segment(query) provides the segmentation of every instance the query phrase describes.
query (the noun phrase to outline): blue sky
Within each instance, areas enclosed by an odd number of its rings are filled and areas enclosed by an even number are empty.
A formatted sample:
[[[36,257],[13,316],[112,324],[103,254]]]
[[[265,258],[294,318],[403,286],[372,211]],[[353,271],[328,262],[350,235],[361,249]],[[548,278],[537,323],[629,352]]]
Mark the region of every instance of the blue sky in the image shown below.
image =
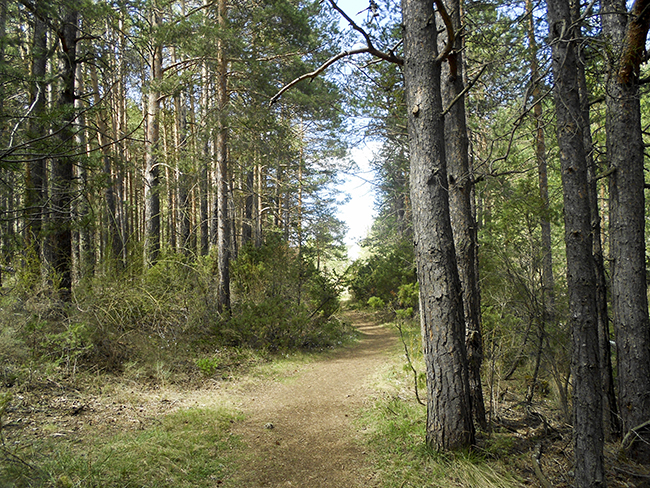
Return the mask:
[[[367,181],[375,179],[368,162],[373,158],[373,151],[379,146],[375,143],[366,143],[362,141],[351,148],[350,157],[359,167],[357,175],[350,175],[346,176],[342,190],[351,197],[348,203],[339,207],[338,215],[348,226],[346,242],[350,259],[357,259],[359,252],[358,241],[367,236],[373,221],[374,213],[374,196],[372,184]],[[336,4],[360,26],[367,17],[367,12],[356,14],[369,7],[369,0],[338,0]],[[341,29],[348,29],[347,23],[341,16]],[[353,46],[345,46],[349,48]]]

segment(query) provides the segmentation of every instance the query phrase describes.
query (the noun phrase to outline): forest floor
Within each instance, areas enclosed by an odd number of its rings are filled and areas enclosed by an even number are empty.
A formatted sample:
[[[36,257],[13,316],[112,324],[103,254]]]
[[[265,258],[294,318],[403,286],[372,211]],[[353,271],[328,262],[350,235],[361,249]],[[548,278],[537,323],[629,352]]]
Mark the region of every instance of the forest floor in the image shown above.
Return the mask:
[[[166,375],[164,371],[140,378],[127,373],[121,378],[102,375],[55,381],[45,376],[32,378],[27,385],[12,388],[11,404],[0,419],[0,434],[5,460],[34,467],[34,475],[48,471],[76,472],[69,464],[86,449],[89,456],[101,457],[103,445],[113,460],[125,444],[132,443],[132,450],[149,449],[130,440],[142,433],[176,429],[163,419],[170,416],[170,422],[192,424],[193,420],[182,417],[183,412],[199,410],[228,412],[225,430],[220,427],[217,441],[233,454],[222,461],[225,466],[222,473],[202,482],[199,486],[240,487],[342,487],[379,486],[361,440],[365,428],[355,421],[372,391],[369,384],[395,354],[397,341],[394,329],[383,325],[373,314],[346,311],[346,317],[360,333],[360,341],[351,345],[313,355],[291,357],[244,370],[223,371],[214,378],[184,383]],[[139,469],[115,460],[116,467],[100,466],[92,473],[70,475],[73,480],[87,475],[102,480],[123,476],[104,473],[110,469],[123,470]],[[66,460],[60,454],[68,450],[74,458]],[[179,439],[177,443],[181,450],[191,448]],[[125,456],[133,458],[138,456],[134,452]],[[161,454],[148,454],[154,460]],[[191,427],[200,433],[200,425]],[[184,484],[194,485],[186,479]]]
[[[438,457],[422,452],[422,408],[413,400],[412,383],[401,381],[387,388],[387,378],[402,369],[403,355],[396,331],[373,314],[350,311],[345,316],[360,332],[360,342],[319,354],[297,355],[219,373],[209,378],[181,380],[161,370],[143,378],[127,371],[120,378],[103,375],[55,381],[46,376],[32,378],[27,385],[12,387],[10,407],[0,411],[0,462],[11,462],[28,482],[6,486],[149,486],[251,488],[265,487],[340,488],[395,486],[469,487],[540,486],[543,476],[533,470],[535,456],[552,487],[572,486],[571,430],[542,397],[532,409],[522,407],[521,396],[504,388],[490,434],[481,433],[474,456],[469,460]],[[625,488],[650,486],[650,471],[620,460],[615,444],[607,444],[608,486]],[[384,411],[394,420],[418,425],[417,433],[403,431],[381,441],[395,444],[395,450],[377,446],[377,418],[364,416],[384,400]],[[462,471],[488,473],[498,464],[498,470],[513,477],[497,477],[495,483],[462,479]],[[390,458],[379,458],[374,450],[385,450]],[[399,410],[415,404],[416,410]],[[0,487],[8,479],[0,475]]]

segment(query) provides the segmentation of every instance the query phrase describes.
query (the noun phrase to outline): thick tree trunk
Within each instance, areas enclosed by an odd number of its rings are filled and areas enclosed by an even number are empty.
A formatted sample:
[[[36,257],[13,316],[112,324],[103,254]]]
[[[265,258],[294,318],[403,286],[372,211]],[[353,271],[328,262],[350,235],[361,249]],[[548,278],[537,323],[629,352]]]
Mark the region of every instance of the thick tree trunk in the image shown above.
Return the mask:
[[[467,447],[474,442],[474,434],[469,389],[462,296],[449,213],[448,186],[440,89],[440,63],[435,60],[437,51],[437,28],[431,3],[424,0],[402,0],[405,58],[404,71],[408,112],[411,171],[410,178],[417,268],[420,286],[421,320],[424,354],[427,372],[428,403],[427,412],[427,443],[434,449],[446,450]]]
[[[584,67],[585,63],[583,52],[580,47],[577,54],[579,60],[577,70],[582,116],[584,122],[583,135],[585,154],[587,161],[590,212],[592,224],[593,254],[596,277],[596,288],[597,310],[599,337],[599,354],[601,362],[601,372],[603,396],[603,425],[605,440],[609,440],[620,435],[620,420],[617,407],[611,357],[608,309],[607,286],[601,236],[601,221],[598,200],[598,191],[596,162],[593,156],[593,143],[590,125],[590,120],[588,92]],[[580,6],[579,2],[572,2],[572,18],[575,22],[579,20],[581,16]],[[577,28],[582,29],[580,23]]]
[[[614,56],[610,61],[610,70],[606,93],[606,106],[607,158],[610,165],[610,233],[612,308],[617,351],[619,407],[624,434],[650,419],[650,322],[648,311],[645,256],[644,149],[641,124],[638,66],[641,60],[634,61],[634,50],[643,51],[648,28],[650,0],[636,0],[628,19],[625,0],[603,0],[601,17],[604,32]],[[650,457],[650,448],[646,442],[636,442],[632,448],[632,455],[647,462]],[[647,431],[645,437],[650,441]]]
[[[487,428],[481,378],[481,369],[483,356],[480,305],[480,292],[478,282],[477,253],[477,226],[472,210],[472,189],[473,183],[469,168],[468,140],[464,98],[461,94],[464,88],[463,75],[464,68],[462,55],[463,45],[461,33],[461,9],[460,0],[444,0],[445,5],[452,21],[455,38],[453,49],[448,58],[448,62],[442,63],[442,74],[441,89],[443,106],[448,106],[456,100],[445,118],[445,146],[449,184],[449,200],[450,214],[462,291],[466,334],[465,339],[467,351],[470,394],[473,415],[476,421],[483,429]]]
[[[591,223],[588,193],[587,166],[583,143],[582,120],[577,73],[577,62],[574,31],[568,2],[564,0],[547,0],[552,54],[552,66],[555,83],[554,90],[564,198],[565,237],[567,260],[567,281],[569,296],[569,311],[573,340],[573,361],[574,393],[573,397],[574,415],[575,486],[579,488],[606,486],[603,462],[603,444],[602,415],[593,413],[602,411],[602,400],[595,288],[595,274],[592,253]]]
[[[71,298],[72,278],[72,232],[73,166],[74,129],[75,113],[74,105],[75,97],[74,88],[75,84],[77,28],[78,14],[75,10],[70,10],[64,15],[59,33],[60,52],[59,59],[59,71],[60,85],[57,103],[61,116],[57,129],[62,155],[52,160],[51,192],[53,233],[52,238],[53,260],[53,267],[59,287],[61,299],[68,302]]]
[[[151,67],[151,73],[147,107],[147,125],[145,161],[145,183],[144,187],[145,199],[145,265],[150,266],[156,263],[160,250],[160,235],[161,231],[160,210],[160,183],[158,159],[160,98],[160,91],[159,84],[162,80],[162,47],[158,41],[154,39],[150,61]],[[155,5],[152,15],[152,26],[154,30],[161,25],[161,14]]]

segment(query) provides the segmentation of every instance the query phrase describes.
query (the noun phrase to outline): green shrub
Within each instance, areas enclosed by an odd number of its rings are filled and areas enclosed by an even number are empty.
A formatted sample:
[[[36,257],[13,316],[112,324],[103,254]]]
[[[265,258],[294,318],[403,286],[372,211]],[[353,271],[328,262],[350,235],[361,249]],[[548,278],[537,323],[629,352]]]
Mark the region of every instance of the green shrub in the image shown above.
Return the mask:
[[[400,287],[407,285],[413,285],[416,281],[413,252],[413,247],[411,243],[402,243],[366,259],[357,260],[350,268],[349,272],[348,287],[355,299],[360,303],[366,303],[372,297],[380,298],[386,303],[396,307],[400,299],[399,294]]]
[[[377,297],[373,296],[368,299],[367,304],[371,309],[375,310],[379,310],[385,307],[385,302],[379,297]]]
[[[220,362],[219,358],[211,357],[204,357],[197,360],[196,365],[202,372],[206,377],[212,376],[220,366]]]
[[[233,296],[231,316],[217,327],[216,333],[225,343],[275,350],[281,349],[326,347],[338,342],[346,332],[339,322],[333,319],[333,315],[339,308],[339,286],[334,278],[319,270],[279,237],[272,235],[262,247],[247,246],[242,249],[231,269]]]

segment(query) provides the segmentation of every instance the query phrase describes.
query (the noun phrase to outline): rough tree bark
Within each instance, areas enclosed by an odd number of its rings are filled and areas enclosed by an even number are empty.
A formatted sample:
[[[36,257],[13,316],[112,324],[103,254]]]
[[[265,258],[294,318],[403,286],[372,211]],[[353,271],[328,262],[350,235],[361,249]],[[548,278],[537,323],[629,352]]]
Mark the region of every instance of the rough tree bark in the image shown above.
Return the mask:
[[[590,125],[589,94],[584,67],[585,63],[583,50],[579,46],[577,54],[579,60],[577,69],[583,125],[583,137],[587,168],[590,210],[592,225],[593,253],[596,278],[596,288],[597,310],[599,337],[599,354],[601,362],[601,372],[603,396],[603,425],[605,440],[609,440],[620,435],[620,420],[617,407],[611,358],[607,287],[601,236],[601,221],[598,200],[598,192],[596,160],[593,155],[593,142]],[[571,3],[573,21],[578,23],[577,28],[582,30],[580,2],[575,1]]]
[[[408,125],[411,166],[410,183],[417,269],[420,285],[421,319],[424,353],[426,363],[428,396],[427,417],[427,443],[434,449],[447,450],[465,447],[473,444],[474,438],[466,354],[462,294],[457,265],[449,212],[448,185],[440,88],[440,61],[437,54],[437,28],[431,2],[424,0],[402,0],[404,35],[404,72],[408,113]]]
[[[56,132],[60,147],[59,151],[60,155],[52,160],[51,190],[52,189],[51,205],[53,233],[52,234],[53,266],[60,292],[60,296],[63,301],[70,301],[72,285],[72,231],[73,169],[74,127],[75,113],[74,104],[75,94],[74,89],[75,85],[77,29],[78,14],[76,10],[70,9],[65,12],[57,33],[59,37],[59,75],[60,83],[58,91],[57,108],[61,117],[57,122]]]
[[[593,415],[601,410],[601,385],[595,287],[595,273],[592,252],[591,224],[588,192],[587,167],[583,141],[583,125],[577,74],[577,60],[575,42],[575,27],[572,23],[569,3],[564,0],[547,0],[548,19],[552,52],[552,68],[555,85],[553,90],[556,110],[564,202],[565,235],[570,322],[572,331],[574,392],[573,396],[574,422],[575,487],[582,488],[606,487],[603,463],[603,442],[602,415]]]
[[[428,0],[402,0],[404,59],[376,50],[368,34],[340,9],[334,0],[330,3],[367,41],[367,47],[342,52],[332,57],[313,72],[302,75],[284,87],[270,100],[272,104],[285,91],[303,80],[316,77],[332,64],[344,57],[362,53],[368,53],[381,59],[403,65],[408,113],[408,125],[410,156],[410,182],[416,262],[420,287],[420,313],[428,392],[426,438],[428,445],[437,450],[451,450],[468,447],[475,441],[469,387],[462,294],[450,217],[448,193],[449,188],[445,153],[444,126],[441,93],[441,63],[453,46],[451,22],[441,0],[434,0],[447,27],[449,38],[444,50],[438,54],[436,15]]]
[[[219,311],[227,311],[230,307],[230,226],[228,208],[228,193],[229,185],[228,181],[227,120],[228,99],[227,84],[227,62],[225,55],[224,42],[222,38],[217,40],[217,71],[216,75],[218,124],[216,139],[216,163],[217,197],[215,202],[217,222],[217,253],[218,278],[217,305]],[[218,23],[222,30],[226,26],[227,5],[225,0],[218,0]]]
[[[636,0],[628,16],[625,0],[603,0],[601,15],[603,30],[613,55],[609,62],[609,76],[606,93],[606,108],[607,156],[610,167],[610,235],[612,308],[617,351],[619,408],[624,434],[650,419],[650,322],[648,310],[645,255],[644,148],[642,134],[639,89],[639,67],[645,47],[645,41],[650,23],[650,0]],[[630,454],[649,463],[650,446],[645,442],[634,442]]]
[[[483,358],[480,306],[480,292],[478,282],[477,251],[477,226],[472,207],[472,176],[469,169],[469,158],[465,106],[465,100],[463,95],[464,83],[463,39],[461,35],[461,0],[443,0],[453,25],[454,39],[453,49],[449,54],[446,62],[442,64],[441,92],[443,105],[447,107],[453,104],[444,119],[445,148],[449,185],[449,207],[459,273],[462,289],[466,333],[465,340],[467,352],[470,395],[474,419],[484,430],[487,426],[480,372]]]

